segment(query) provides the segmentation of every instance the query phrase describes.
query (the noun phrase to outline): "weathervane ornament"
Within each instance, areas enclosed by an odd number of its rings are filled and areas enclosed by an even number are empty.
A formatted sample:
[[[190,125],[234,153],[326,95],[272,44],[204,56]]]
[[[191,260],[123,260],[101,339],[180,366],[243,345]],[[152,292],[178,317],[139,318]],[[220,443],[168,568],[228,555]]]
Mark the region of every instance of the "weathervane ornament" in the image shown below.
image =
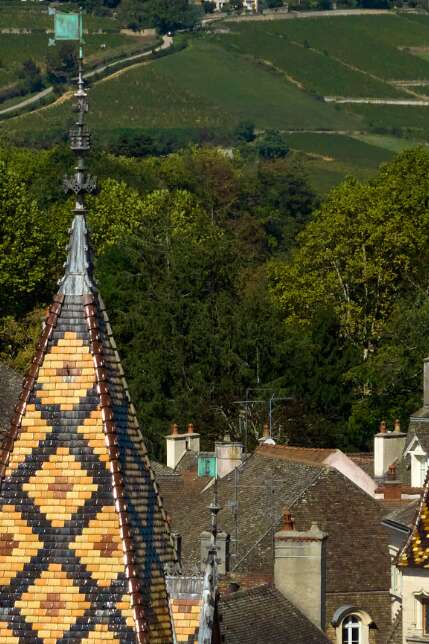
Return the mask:
[[[78,13],[63,13],[50,8],[49,13],[54,16],[54,39],[49,44],[55,45],[56,41],[79,41],[78,75],[77,79],[78,87],[74,95],[76,100],[73,110],[77,112],[77,119],[69,134],[71,150],[77,154],[77,162],[74,175],[64,177],[63,184],[65,192],[73,192],[76,196],[75,212],[86,213],[83,198],[84,193],[93,193],[96,189],[96,178],[86,173],[84,154],[90,150],[91,139],[89,130],[85,125],[84,117],[88,110],[88,104],[83,75],[83,17],[82,10]]]

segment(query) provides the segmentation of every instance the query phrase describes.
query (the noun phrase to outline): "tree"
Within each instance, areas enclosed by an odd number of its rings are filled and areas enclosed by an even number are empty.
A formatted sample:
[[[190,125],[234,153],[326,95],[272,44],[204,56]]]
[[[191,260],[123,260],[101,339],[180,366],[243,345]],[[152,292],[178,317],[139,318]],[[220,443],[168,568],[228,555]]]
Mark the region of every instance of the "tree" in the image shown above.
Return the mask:
[[[244,142],[248,143],[253,141],[256,137],[255,132],[255,126],[253,122],[247,121],[241,121],[237,126],[234,131],[234,135],[238,142]]]
[[[34,293],[38,290],[44,290],[45,285],[49,287],[52,277],[55,252],[51,245],[51,228],[49,219],[42,214],[33,198],[29,195],[25,184],[14,170],[9,168],[5,162],[0,161],[0,197],[2,205],[0,212],[0,309],[3,314],[24,312],[34,300]]]
[[[199,19],[201,11],[187,0],[123,0],[121,7],[121,13],[122,19],[129,27],[138,29],[144,26],[149,26],[156,27],[161,33],[165,33],[179,29],[192,29],[197,23]]]
[[[23,62],[21,69],[18,74],[19,78],[22,79],[25,91],[28,92],[33,92],[40,91],[43,87],[43,81],[40,68],[38,67],[32,59],[28,59]]]
[[[286,157],[289,152],[289,147],[281,133],[275,130],[267,130],[265,133],[257,143],[258,152],[260,157],[265,160],[272,160]]]
[[[429,156],[424,149],[404,152],[390,163],[385,165],[373,181],[364,184],[350,178],[332,191],[320,209],[299,237],[299,244],[290,262],[273,262],[271,269],[273,294],[287,316],[302,320],[312,319],[317,313],[320,301],[332,305],[340,321],[342,334],[359,346],[365,358],[377,347],[384,324],[395,301],[410,289],[423,292],[427,286],[428,237],[429,210],[427,205]]]
[[[214,12],[216,8],[216,3],[209,0],[205,0],[203,3],[203,7],[204,11],[206,14],[210,14]]]
[[[73,75],[77,73],[77,59],[76,48],[72,43],[64,42],[49,49],[47,56],[47,74],[49,82],[56,84],[65,83],[69,81]]]

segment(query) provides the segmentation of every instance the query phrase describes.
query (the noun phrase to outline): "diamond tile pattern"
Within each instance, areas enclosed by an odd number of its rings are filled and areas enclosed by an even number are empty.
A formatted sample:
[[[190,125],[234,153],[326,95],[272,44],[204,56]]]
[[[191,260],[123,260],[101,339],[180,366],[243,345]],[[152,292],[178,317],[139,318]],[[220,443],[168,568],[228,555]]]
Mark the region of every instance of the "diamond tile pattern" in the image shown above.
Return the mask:
[[[429,474],[427,475],[425,484],[421,500],[416,515],[411,533],[398,558],[398,565],[403,566],[429,568]]]
[[[177,644],[198,644],[198,638],[200,615],[202,604],[202,598],[173,598],[171,601],[171,607]]]
[[[0,641],[5,644],[71,644],[96,642],[171,644],[173,637],[163,568],[175,560],[162,505],[128,393],[104,307],[98,296],[57,296],[48,316],[33,364],[26,379],[9,438],[1,454],[4,475],[0,491]]]

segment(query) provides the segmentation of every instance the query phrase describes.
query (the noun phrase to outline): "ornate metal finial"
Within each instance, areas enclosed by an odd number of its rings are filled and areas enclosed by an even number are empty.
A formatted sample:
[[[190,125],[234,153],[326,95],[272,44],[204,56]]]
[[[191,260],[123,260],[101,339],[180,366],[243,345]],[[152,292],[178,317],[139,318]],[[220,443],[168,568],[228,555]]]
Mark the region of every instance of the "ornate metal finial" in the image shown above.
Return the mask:
[[[211,515],[211,537],[203,583],[202,602],[198,640],[198,644],[210,644],[212,640],[217,593],[218,572],[217,568],[218,564],[217,549],[217,536],[218,532],[217,517],[221,508],[218,504],[217,489],[217,475],[214,480],[213,491],[213,500],[209,507]]]
[[[83,195],[86,193],[93,193],[96,189],[96,178],[85,172],[86,168],[84,154],[90,150],[91,142],[91,136],[89,130],[85,124],[85,116],[88,111],[88,103],[84,80],[83,69],[83,50],[80,46],[79,51],[78,67],[77,90],[74,95],[75,99],[74,109],[77,113],[77,119],[69,134],[71,150],[77,154],[77,162],[74,175],[65,177],[63,184],[66,192],[73,192],[76,196],[76,210],[85,210],[84,206]]]
[[[88,103],[83,70],[83,32],[82,13],[64,13],[53,11],[55,18],[55,40],[66,40],[79,41],[77,88],[74,95],[75,100],[74,110],[77,114],[76,121],[70,131],[70,148],[77,156],[74,175],[64,177],[63,184],[66,193],[71,192],[75,194],[74,218],[70,232],[70,239],[64,277],[60,281],[60,292],[72,295],[82,295],[95,291],[92,275],[92,269],[86,225],[86,211],[84,199],[85,194],[94,192],[96,188],[96,178],[86,172],[85,155],[90,149],[90,133],[85,123],[85,116],[88,111]]]

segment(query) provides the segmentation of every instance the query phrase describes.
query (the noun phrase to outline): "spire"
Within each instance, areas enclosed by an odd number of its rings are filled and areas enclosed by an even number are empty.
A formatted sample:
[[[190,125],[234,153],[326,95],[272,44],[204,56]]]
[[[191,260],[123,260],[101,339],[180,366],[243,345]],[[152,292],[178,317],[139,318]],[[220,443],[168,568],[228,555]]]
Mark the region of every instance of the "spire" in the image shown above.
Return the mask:
[[[73,127],[70,131],[70,147],[77,157],[74,175],[64,177],[64,188],[66,193],[71,192],[75,194],[74,218],[70,230],[70,239],[64,277],[60,281],[60,293],[75,296],[93,293],[96,289],[92,275],[92,267],[86,222],[86,211],[84,198],[85,194],[95,191],[96,187],[96,178],[86,172],[85,154],[89,152],[91,143],[89,130],[85,124],[85,115],[88,111],[88,104],[83,73],[83,50],[80,46],[78,66],[77,89],[74,95],[76,100],[74,109],[77,113],[77,119]]]
[[[217,535],[218,531],[217,524],[217,516],[220,510],[217,498],[217,478],[215,478],[213,500],[209,507],[211,514],[211,540],[203,582],[202,599],[202,604],[200,616],[200,622],[198,638],[198,644],[211,644],[213,639],[213,634],[215,627],[215,621],[217,590],[218,573],[217,566]]]
[[[77,158],[74,176],[65,179],[65,187],[76,195],[65,274],[47,315],[31,366],[27,373],[9,432],[0,446],[0,621],[1,643],[34,642],[49,644],[90,641],[99,644],[107,640],[121,644],[170,644],[173,640],[172,628],[164,570],[178,566],[176,552],[158,488],[131,400],[105,307],[93,283],[85,217],[84,195],[95,187],[95,180],[86,173],[85,156],[89,149],[90,139],[84,121],[87,105],[80,52],[77,98],[77,120],[70,134],[71,147]],[[57,22],[73,28],[72,13],[70,21]]]

